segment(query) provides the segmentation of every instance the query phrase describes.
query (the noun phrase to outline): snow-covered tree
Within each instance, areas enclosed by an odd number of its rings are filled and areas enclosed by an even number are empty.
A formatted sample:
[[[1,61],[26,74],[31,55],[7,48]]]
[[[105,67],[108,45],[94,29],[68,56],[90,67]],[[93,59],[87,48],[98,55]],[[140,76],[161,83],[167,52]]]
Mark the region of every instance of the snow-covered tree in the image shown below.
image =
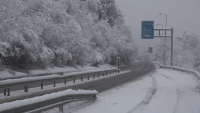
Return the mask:
[[[126,59],[132,61],[137,50],[131,36],[130,28],[123,24],[123,18],[120,11],[115,4],[115,0],[0,0],[0,48],[1,60],[6,57],[11,61],[11,65],[22,68],[45,68],[49,66],[82,65],[89,63],[93,64],[108,63],[114,64],[117,56],[121,56],[121,59],[124,64]]]

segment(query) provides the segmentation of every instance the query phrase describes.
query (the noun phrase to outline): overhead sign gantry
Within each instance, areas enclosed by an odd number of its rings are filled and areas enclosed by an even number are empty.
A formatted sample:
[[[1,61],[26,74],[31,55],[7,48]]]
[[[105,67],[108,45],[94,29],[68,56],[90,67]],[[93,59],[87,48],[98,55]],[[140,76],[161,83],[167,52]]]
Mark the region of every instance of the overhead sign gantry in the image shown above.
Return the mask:
[[[157,38],[155,37],[162,38],[171,38],[171,66],[173,66],[173,28],[169,29],[154,29],[154,21],[142,21],[142,30],[141,28],[142,32],[141,36],[143,36],[140,38],[145,39],[154,39],[154,37]],[[154,31],[159,31],[159,35],[158,36],[154,36]],[[172,32],[171,33],[171,36],[167,36],[166,33],[168,31]],[[164,31],[165,33],[165,35],[164,36],[160,34],[160,31]]]

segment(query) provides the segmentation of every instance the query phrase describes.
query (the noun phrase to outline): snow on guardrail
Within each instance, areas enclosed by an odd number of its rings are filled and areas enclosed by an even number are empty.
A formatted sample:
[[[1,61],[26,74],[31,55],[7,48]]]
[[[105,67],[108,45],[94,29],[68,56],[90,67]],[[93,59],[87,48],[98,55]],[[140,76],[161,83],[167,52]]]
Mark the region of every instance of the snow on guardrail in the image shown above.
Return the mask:
[[[97,72],[102,71],[112,70],[113,69],[114,71],[114,69],[118,70],[116,69],[118,68],[114,68],[110,69],[106,69],[94,70],[87,71],[75,72],[65,74],[61,76],[55,75],[57,74],[46,76],[41,76],[33,77],[29,77],[17,79],[9,79],[1,81],[0,82],[0,86],[6,84],[12,84],[21,82],[34,81],[43,80],[48,79],[52,79],[56,78],[63,77],[73,76],[81,74],[93,73]]]
[[[44,95],[42,96],[30,98],[29,99],[19,100],[11,102],[0,104],[0,112],[3,111],[11,109],[16,108],[27,105],[33,104],[44,101],[49,100],[55,98],[71,95],[71,96],[76,95],[91,94],[95,94],[95,96],[98,92],[95,90],[90,90],[92,91],[86,90],[75,90],[69,89],[67,90],[58,92]]]
[[[196,71],[184,68],[180,68],[175,66],[169,66],[159,65],[161,69],[162,68],[166,68],[170,69],[177,70],[190,73],[195,74],[198,78],[199,79],[200,79],[200,75],[198,71]]]

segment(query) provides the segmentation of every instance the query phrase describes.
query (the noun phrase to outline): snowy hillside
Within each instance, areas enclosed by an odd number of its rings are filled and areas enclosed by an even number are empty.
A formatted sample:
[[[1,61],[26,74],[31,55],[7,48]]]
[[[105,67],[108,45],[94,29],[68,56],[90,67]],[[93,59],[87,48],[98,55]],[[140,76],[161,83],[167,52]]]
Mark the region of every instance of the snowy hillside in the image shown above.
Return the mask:
[[[193,33],[189,34],[186,32],[182,34],[184,35],[176,36],[174,39],[174,48],[173,53],[174,51],[174,58],[173,56],[174,62],[174,66],[176,66],[191,69],[195,69],[194,64],[196,62],[200,64],[199,57],[200,59],[200,52],[199,54],[200,45],[200,41],[199,37],[195,34]],[[154,59],[156,59],[157,58],[160,62],[163,62],[163,52],[165,48],[164,49],[163,45],[159,45],[157,51],[154,55],[155,56]],[[169,41],[167,41],[166,56],[167,61],[167,65],[169,65],[171,60],[170,56],[171,54],[171,42]],[[200,71],[200,68],[197,68],[198,71]],[[162,64],[164,63],[160,63]]]
[[[120,56],[122,61],[125,62],[125,54],[129,61],[133,60],[135,54],[137,49],[134,45],[129,27],[125,26],[123,16],[115,4],[115,0],[0,0],[0,55],[2,62],[0,63],[5,63],[5,59],[9,60],[8,64],[15,67],[30,69],[31,68],[45,68],[51,66],[81,65],[88,63],[92,65],[97,65],[101,63],[106,63],[115,64],[116,56]]]

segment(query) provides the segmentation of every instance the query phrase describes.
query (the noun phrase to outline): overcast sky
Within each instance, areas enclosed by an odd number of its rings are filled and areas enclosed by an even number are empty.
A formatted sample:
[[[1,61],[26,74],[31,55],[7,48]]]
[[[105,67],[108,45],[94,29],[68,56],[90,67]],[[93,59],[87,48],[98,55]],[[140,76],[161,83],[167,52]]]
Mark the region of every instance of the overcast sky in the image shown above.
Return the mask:
[[[160,44],[160,39],[148,40],[141,39],[141,21],[148,20],[153,20],[155,24],[154,28],[162,28],[161,25],[155,25],[158,24],[162,24],[165,29],[166,19],[165,15],[159,15],[159,13],[167,14],[167,28],[169,28],[173,27],[174,29],[174,34],[175,36],[180,35],[184,33],[184,31],[187,31],[187,33],[196,33],[200,38],[200,0],[115,0],[117,5],[120,9],[122,13],[125,17],[125,23],[132,28],[132,32],[134,37],[138,44],[142,44],[144,45],[142,49],[147,49],[147,47],[153,47],[156,45]]]

